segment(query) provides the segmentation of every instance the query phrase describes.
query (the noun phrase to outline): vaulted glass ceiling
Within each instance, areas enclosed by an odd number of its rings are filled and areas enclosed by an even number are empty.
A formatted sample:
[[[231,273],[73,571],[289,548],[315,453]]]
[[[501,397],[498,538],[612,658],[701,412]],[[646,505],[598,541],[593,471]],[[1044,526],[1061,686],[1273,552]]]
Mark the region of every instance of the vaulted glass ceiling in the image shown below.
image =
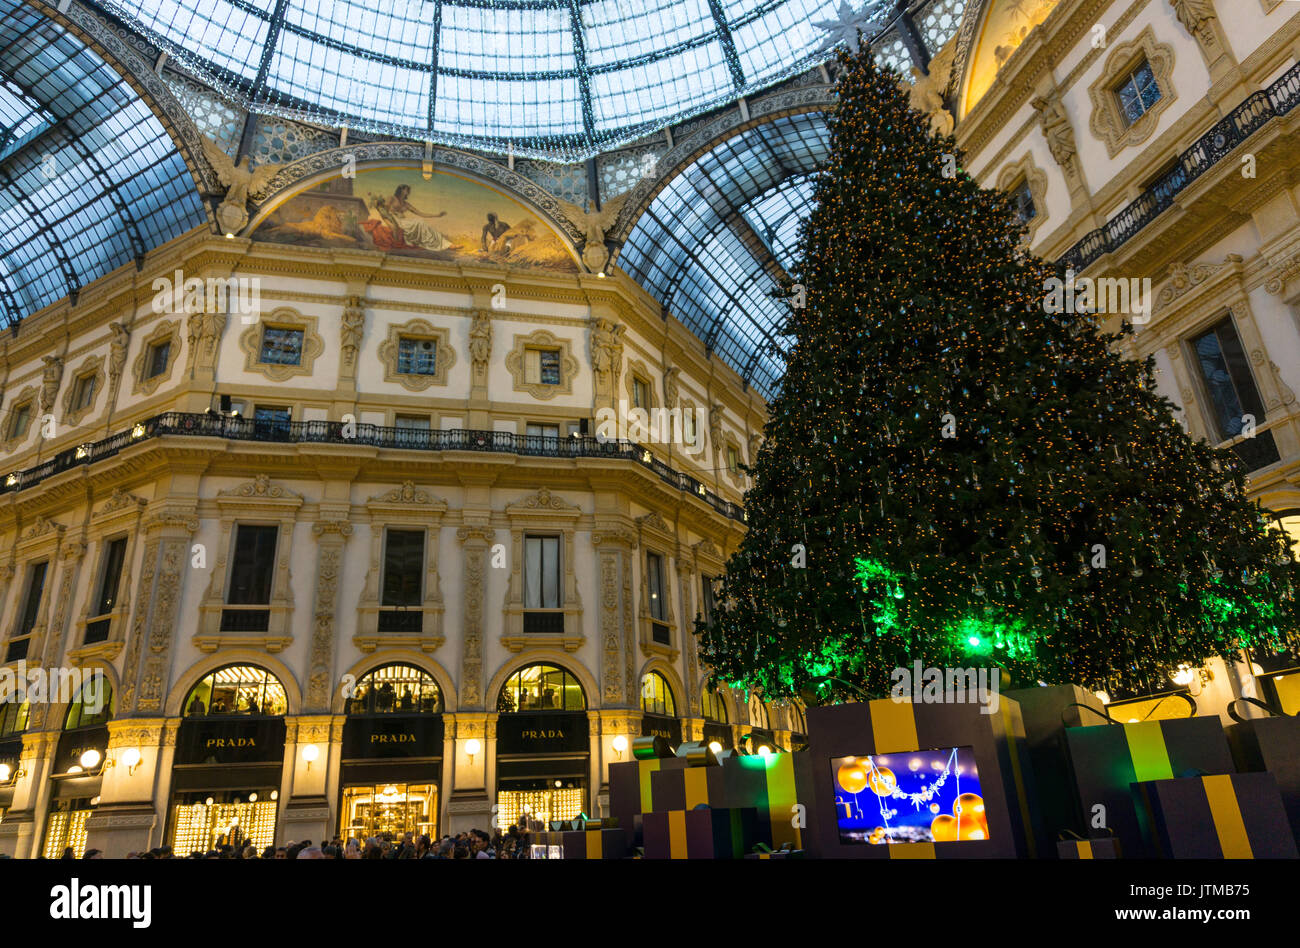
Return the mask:
[[[780,277],[795,267],[800,226],[812,209],[813,174],[829,151],[829,131],[820,112],[781,118],[740,133],[699,158],[659,193],[638,221],[618,257],[618,265],[743,376],[763,397],[770,398],[779,384],[789,339],[779,334],[789,303],[774,297]]]
[[[588,158],[614,145],[766,87],[825,58],[830,45],[850,23],[873,35],[897,4],[890,0],[665,0],[151,0],[100,0],[98,5],[115,14],[244,108],[336,126],[343,124],[375,133],[568,161]]]
[[[19,0],[0,0],[0,325],[8,325],[62,297],[78,295],[80,288],[206,220],[192,177],[159,121],[123,79],[80,41]]]

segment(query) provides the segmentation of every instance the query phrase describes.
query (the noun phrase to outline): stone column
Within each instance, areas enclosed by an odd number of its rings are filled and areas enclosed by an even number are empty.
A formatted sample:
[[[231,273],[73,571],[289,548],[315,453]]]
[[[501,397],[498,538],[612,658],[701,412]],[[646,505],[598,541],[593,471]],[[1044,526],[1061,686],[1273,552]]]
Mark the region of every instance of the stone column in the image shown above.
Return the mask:
[[[638,684],[635,677],[635,629],[631,553],[637,546],[637,533],[625,524],[597,525],[592,534],[592,544],[596,547],[600,590],[600,608],[598,620],[601,702],[604,707],[638,707]]]
[[[318,551],[316,592],[307,689],[304,705],[306,711],[318,713],[330,713],[333,693],[334,672],[335,616],[338,604],[339,579],[347,540],[353,532],[352,524],[345,519],[323,519],[312,525]]]
[[[87,849],[100,848],[106,858],[124,858],[128,853],[148,850],[155,835],[159,818],[152,800],[161,761],[166,720],[162,718],[125,718],[108,722],[109,737],[98,805],[87,821]],[[128,754],[139,752],[140,760],[133,766],[128,763]]]
[[[444,760],[444,784],[453,787],[447,801],[445,833],[454,834],[476,828],[490,831],[494,823],[496,717],[482,711],[456,713],[454,745]],[[479,745],[477,753],[471,757],[466,747],[470,740],[476,740]]]
[[[24,734],[12,805],[0,823],[0,850],[13,858],[31,858],[39,855],[52,787],[49,778],[60,735],[59,731],[39,731]]]
[[[682,706],[678,708],[679,716],[683,718],[683,740],[693,740],[699,738],[687,738],[685,732],[685,718],[690,717],[699,717],[701,713],[701,698],[699,692],[699,674],[697,645],[694,618],[698,611],[694,604],[694,577],[697,571],[692,550],[689,554],[679,543],[676,559],[682,617],[680,629],[681,649],[683,656],[685,694],[681,696]]]
[[[483,669],[484,602],[487,564],[486,555],[495,538],[495,530],[486,523],[468,523],[456,532],[464,550],[464,605],[461,668],[458,709],[469,710],[483,710],[485,706]]]
[[[283,845],[284,841],[309,839],[316,845],[332,836],[334,824],[331,818],[331,805],[325,794],[331,766],[331,717],[323,715],[304,716],[286,718],[285,766],[289,793],[281,808],[281,817],[276,833],[277,845]],[[316,760],[309,760],[308,747],[316,751]]]

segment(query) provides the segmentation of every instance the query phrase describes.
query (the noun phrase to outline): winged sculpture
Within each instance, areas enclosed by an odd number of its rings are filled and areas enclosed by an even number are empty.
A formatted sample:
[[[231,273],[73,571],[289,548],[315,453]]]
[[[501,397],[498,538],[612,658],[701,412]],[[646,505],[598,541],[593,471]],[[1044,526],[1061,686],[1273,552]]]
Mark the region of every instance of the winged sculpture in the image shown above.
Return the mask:
[[[927,72],[923,73],[914,66],[911,70],[913,81],[909,93],[910,105],[930,118],[931,133],[941,135],[951,135],[955,125],[954,118],[945,106],[944,96],[952,76],[957,46],[957,38],[955,35],[930,61]]]
[[[216,173],[220,182],[227,190],[216,212],[217,221],[223,232],[228,235],[238,233],[248,222],[247,205],[250,195],[259,195],[283,165],[278,163],[264,163],[250,170],[250,159],[246,153],[237,164],[214,140],[202,135],[203,151],[208,162]]]
[[[579,226],[584,232],[585,244],[582,254],[583,263],[594,273],[603,273],[610,256],[608,249],[605,245],[605,235],[614,225],[621,209],[632,192],[627,192],[622,195],[605,201],[599,210],[583,208],[563,201],[559,202],[567,218]]]

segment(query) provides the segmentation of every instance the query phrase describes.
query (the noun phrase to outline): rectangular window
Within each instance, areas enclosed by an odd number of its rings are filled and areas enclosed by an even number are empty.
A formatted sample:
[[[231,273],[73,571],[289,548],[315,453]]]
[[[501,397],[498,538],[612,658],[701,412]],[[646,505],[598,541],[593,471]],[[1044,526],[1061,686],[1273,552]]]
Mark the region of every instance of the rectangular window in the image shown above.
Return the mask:
[[[1228,440],[1242,433],[1244,425],[1243,415],[1253,415],[1256,426],[1264,421],[1265,413],[1263,404],[1249,367],[1249,362],[1230,316],[1191,340],[1196,362],[1211,405],[1215,424],[1220,440]]]
[[[645,409],[649,408],[648,384],[642,379],[634,376],[632,382],[633,407]]]
[[[437,345],[435,340],[399,337],[398,372],[405,374],[436,375],[436,361]]]
[[[559,552],[559,537],[547,536],[526,536],[524,543],[524,607],[528,609],[557,608],[561,607]]]
[[[696,443],[696,418],[695,411],[689,407],[683,407],[682,412],[683,437],[688,445],[692,445]]]
[[[1027,224],[1037,216],[1037,210],[1027,179],[1021,179],[1017,185],[1012,190],[1012,200],[1017,217],[1022,224]]]
[[[667,609],[665,594],[662,557],[655,553],[647,553],[646,561],[647,571],[647,583],[650,600],[650,614],[653,619],[661,622],[666,621]]]
[[[92,375],[77,377],[74,383],[72,406],[74,411],[79,411],[90,407],[94,399],[96,384],[96,376]]]
[[[430,420],[428,416],[424,415],[402,415],[395,415],[394,426],[399,429],[422,431],[427,431],[431,430]]]
[[[253,417],[256,435],[263,437],[287,436],[290,431],[291,413],[290,408],[271,406],[255,406]]]
[[[99,591],[95,609],[90,615],[99,616],[110,614],[117,604],[119,587],[123,568],[127,544],[127,537],[119,537],[109,542],[103,554],[103,565]]]
[[[707,623],[712,621],[715,605],[715,599],[714,578],[701,575],[702,587],[701,605],[703,618]]]
[[[1122,114],[1129,125],[1135,124],[1161,97],[1161,92],[1149,63],[1143,60],[1115,90],[1118,98]]]
[[[557,385],[561,384],[559,351],[550,349],[525,349],[525,384],[534,384]]]
[[[530,437],[536,437],[554,439],[558,439],[560,430],[558,425],[535,424],[530,423],[526,425],[526,435]]]
[[[31,419],[31,411],[32,405],[30,401],[19,405],[12,410],[12,415],[9,434],[9,438],[23,438],[27,433]]]
[[[227,598],[227,603],[235,605],[269,604],[271,596],[271,587],[274,574],[278,527],[273,526],[241,524],[237,526]]]
[[[260,351],[260,361],[265,364],[300,365],[301,361],[304,334],[304,330],[264,326]]]
[[[15,661],[26,657],[30,639],[30,635],[36,624],[42,597],[48,563],[43,561],[29,566],[22,607],[19,614],[19,622],[10,640],[5,661]]]
[[[419,606],[422,601],[422,576],[424,565],[425,530],[388,529],[385,535],[383,589],[381,602],[382,606],[406,607]]]
[[[166,373],[170,354],[170,341],[164,341],[150,347],[145,378],[151,379]]]
[[[737,448],[733,446],[727,446],[727,462],[729,471],[733,474],[738,474],[740,461]]]

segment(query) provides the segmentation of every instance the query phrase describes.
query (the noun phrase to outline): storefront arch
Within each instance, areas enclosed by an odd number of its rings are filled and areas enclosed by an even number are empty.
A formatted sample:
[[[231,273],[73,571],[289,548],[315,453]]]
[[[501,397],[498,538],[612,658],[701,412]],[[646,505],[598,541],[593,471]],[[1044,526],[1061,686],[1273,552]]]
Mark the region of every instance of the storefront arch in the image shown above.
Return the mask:
[[[356,682],[372,672],[387,665],[409,665],[429,674],[437,684],[442,696],[442,713],[454,713],[458,707],[454,680],[439,663],[418,652],[410,650],[396,650],[365,656],[346,671],[345,675],[351,675]],[[331,700],[331,711],[336,714],[345,713],[346,709],[342,688],[337,688]]]
[[[504,665],[493,677],[486,691],[490,701],[488,711],[496,711],[501,692],[509,679],[522,670],[535,665],[546,665],[560,669],[577,679],[584,695],[584,704],[587,711],[599,709],[599,699],[600,692],[596,681],[583,666],[572,661],[572,656],[565,653],[548,650],[537,650],[529,654],[526,659]]]
[[[275,677],[284,688],[286,705],[285,715],[301,714],[302,700],[301,693],[293,674],[285,664],[267,653],[244,649],[230,649],[206,658],[192,666],[180,676],[170,692],[164,706],[166,717],[183,717],[185,713],[185,703],[192,690],[208,675],[224,667],[241,665],[259,667]]]

